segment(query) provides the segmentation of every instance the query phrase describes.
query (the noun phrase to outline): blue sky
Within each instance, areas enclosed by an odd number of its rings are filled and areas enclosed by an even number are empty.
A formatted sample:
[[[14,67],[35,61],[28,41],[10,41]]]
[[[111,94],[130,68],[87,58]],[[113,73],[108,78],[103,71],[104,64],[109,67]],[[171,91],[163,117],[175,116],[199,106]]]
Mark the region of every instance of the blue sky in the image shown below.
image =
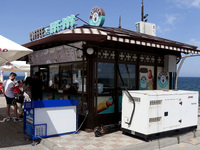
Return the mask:
[[[74,0],[72,1],[62,0],[0,0],[0,34],[20,44],[24,44],[30,42],[29,37],[29,32],[43,26],[48,26],[52,22],[59,20],[72,14],[80,14],[79,17],[89,23],[89,15],[91,10],[94,6],[98,6],[104,9],[106,16],[106,18],[104,26],[114,27],[118,27],[119,17],[121,15],[122,24],[122,28],[124,28],[135,31],[135,23],[141,20],[141,0]],[[200,0],[144,0],[144,12],[149,14],[148,18],[148,22],[156,24],[157,31],[157,36],[160,37],[176,41],[194,45],[200,47],[200,36],[199,31],[200,21],[199,17],[200,7]],[[187,58],[181,69],[180,76],[191,76],[200,77],[200,68],[199,70],[200,57],[193,57],[191,58]],[[78,21],[76,23],[79,27],[85,23]]]

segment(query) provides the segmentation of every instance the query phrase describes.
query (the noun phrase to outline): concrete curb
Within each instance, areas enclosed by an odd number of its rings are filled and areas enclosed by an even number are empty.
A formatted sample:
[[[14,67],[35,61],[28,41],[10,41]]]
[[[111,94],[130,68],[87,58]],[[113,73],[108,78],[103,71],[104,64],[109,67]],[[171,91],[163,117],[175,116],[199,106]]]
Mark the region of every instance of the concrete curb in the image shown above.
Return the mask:
[[[162,148],[176,144],[182,143],[183,142],[189,139],[195,138],[196,137],[200,137],[200,131],[196,131],[195,133],[192,132],[176,136],[164,138],[153,141],[140,143],[141,144],[133,144],[128,146],[115,149],[116,150],[144,150],[142,149],[149,150],[153,150]],[[52,142],[47,139],[41,139],[43,140],[39,143],[41,144],[50,150],[67,150],[63,147],[60,147],[56,144]]]
[[[195,133],[192,132],[185,134],[177,136],[164,138],[153,141],[141,143],[139,144],[135,144],[120,148],[114,150],[142,150],[144,149],[147,150],[153,150],[162,148],[176,144],[178,144],[185,141],[189,139],[195,138],[195,136],[198,137],[200,137],[200,131],[196,131]]]
[[[43,140],[39,143],[44,146],[50,150],[67,150],[65,148],[57,146],[56,144],[52,142],[47,139],[41,139]]]

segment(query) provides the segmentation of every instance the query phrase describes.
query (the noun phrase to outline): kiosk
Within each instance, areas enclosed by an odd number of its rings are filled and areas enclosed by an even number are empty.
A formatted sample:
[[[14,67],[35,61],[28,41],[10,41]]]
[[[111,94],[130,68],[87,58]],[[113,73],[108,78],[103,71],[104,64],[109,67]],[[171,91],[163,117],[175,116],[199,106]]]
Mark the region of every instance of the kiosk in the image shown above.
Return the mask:
[[[121,120],[122,106],[122,92],[125,88],[129,90],[165,90],[174,89],[177,63],[181,60],[181,54],[200,54],[200,51],[195,46],[166,39],[152,35],[140,33],[122,28],[114,27],[103,27],[104,13],[101,8],[95,8],[91,11],[90,18],[90,23],[94,17],[96,22],[101,26],[90,25],[76,26],[75,22],[77,15],[71,15],[56,21],[30,32],[30,42],[22,45],[35,51],[27,56],[26,60],[31,66],[30,76],[33,77],[36,72],[39,72],[40,78],[43,82],[45,87],[45,91],[43,91],[43,99],[79,99],[79,123],[84,120],[86,112],[88,112],[87,118],[81,129],[89,129],[86,131],[91,131],[97,126],[117,123]],[[101,14],[97,19],[95,14]],[[151,31],[154,32],[154,25]],[[142,27],[143,22],[138,27]],[[67,31],[66,25],[69,27]]]

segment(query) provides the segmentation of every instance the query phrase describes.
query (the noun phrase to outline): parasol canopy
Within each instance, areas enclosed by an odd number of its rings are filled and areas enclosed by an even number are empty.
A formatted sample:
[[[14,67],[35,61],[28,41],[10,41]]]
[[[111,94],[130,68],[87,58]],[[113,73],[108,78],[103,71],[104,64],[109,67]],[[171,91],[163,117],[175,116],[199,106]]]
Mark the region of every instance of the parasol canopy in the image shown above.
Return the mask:
[[[32,51],[32,50],[18,44],[6,38],[1,35],[0,36],[0,65],[4,65],[6,62],[10,62],[18,59],[34,51]]]
[[[0,66],[1,73],[0,74],[0,82],[4,81],[4,71],[20,72],[24,72],[25,74],[25,78],[24,78],[25,80],[27,76],[30,71],[30,64],[26,64],[26,61],[13,61],[11,62],[7,62],[4,66]]]
[[[13,62],[8,62],[3,66],[0,67],[0,70],[6,71],[21,72],[30,72],[30,64],[26,64],[26,61],[11,61]]]

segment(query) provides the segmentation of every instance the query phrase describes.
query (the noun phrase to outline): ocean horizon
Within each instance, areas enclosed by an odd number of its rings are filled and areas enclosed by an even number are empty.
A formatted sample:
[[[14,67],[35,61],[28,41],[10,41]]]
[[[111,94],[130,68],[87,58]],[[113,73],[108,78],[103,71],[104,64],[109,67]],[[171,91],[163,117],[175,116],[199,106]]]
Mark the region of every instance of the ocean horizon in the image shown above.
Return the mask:
[[[200,91],[200,77],[178,77],[177,88],[179,90],[189,90]],[[25,79],[25,78],[24,74],[23,76],[16,76],[16,79],[14,80],[19,81],[19,80],[21,81]],[[7,80],[9,77],[10,76],[4,76],[4,80]]]
[[[178,77],[177,88],[179,90],[184,90],[195,91],[199,91],[200,93],[200,77]],[[17,76],[16,79],[16,81],[20,81],[19,80],[21,81],[25,79],[25,76]],[[7,80],[9,76],[4,76],[4,80]],[[200,96],[199,98],[199,105],[200,103]]]

